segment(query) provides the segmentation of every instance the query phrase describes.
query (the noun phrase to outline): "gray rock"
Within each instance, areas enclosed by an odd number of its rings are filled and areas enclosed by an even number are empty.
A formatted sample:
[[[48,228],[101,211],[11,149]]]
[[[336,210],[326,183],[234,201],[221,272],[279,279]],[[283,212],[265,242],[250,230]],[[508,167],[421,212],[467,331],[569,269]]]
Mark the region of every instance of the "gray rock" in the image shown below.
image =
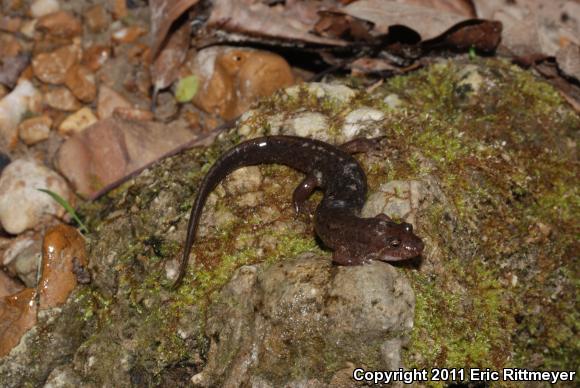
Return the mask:
[[[55,172],[35,161],[19,159],[13,162],[4,169],[0,178],[0,222],[6,231],[13,234],[18,234],[37,225],[41,222],[54,216],[61,217],[65,214],[65,209],[45,193],[38,191],[39,188],[50,190],[70,202],[72,198],[72,194],[65,180]]]
[[[240,268],[231,280],[213,300],[208,317],[207,334],[212,340],[205,370],[191,378],[195,386],[208,386],[215,384],[225,387],[233,387],[251,381],[251,386],[259,387],[280,386],[296,387],[327,386],[320,378],[325,377],[329,382],[334,374],[348,365],[371,365],[377,368],[385,368],[400,364],[400,349],[412,327],[414,308],[414,295],[409,283],[400,271],[389,265],[378,262],[358,267],[333,267],[328,259],[308,254],[272,265],[248,266]]]

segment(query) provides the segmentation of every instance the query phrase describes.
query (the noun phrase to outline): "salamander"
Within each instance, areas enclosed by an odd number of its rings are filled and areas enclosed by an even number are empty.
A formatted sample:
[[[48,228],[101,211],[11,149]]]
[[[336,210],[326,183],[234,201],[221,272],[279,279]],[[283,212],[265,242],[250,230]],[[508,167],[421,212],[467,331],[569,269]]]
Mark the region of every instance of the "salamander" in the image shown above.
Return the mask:
[[[296,212],[302,211],[306,200],[314,190],[321,189],[325,195],[315,211],[314,218],[314,231],[325,245],[333,251],[332,262],[341,265],[359,265],[374,260],[390,262],[403,260],[419,256],[423,252],[424,245],[421,239],[414,234],[412,225],[404,222],[398,224],[383,213],[371,218],[361,218],[359,214],[365,202],[367,190],[366,174],[352,153],[365,152],[377,146],[380,139],[356,139],[346,143],[339,147],[317,140],[292,136],[268,136],[253,139],[240,143],[222,155],[212,166],[201,183],[190,215],[184,249],[174,287],[179,285],[185,273],[204,205],[208,196],[223,179],[234,170],[246,166],[264,164],[283,164],[304,173],[306,177],[294,191],[293,202]]]

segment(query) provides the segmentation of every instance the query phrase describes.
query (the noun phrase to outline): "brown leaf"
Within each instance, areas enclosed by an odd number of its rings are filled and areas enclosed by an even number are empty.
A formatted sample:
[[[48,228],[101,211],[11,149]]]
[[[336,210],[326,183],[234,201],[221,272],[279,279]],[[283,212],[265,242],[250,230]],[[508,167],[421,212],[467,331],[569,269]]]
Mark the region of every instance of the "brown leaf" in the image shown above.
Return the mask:
[[[92,196],[101,189],[141,169],[182,145],[192,140],[196,136],[188,129],[177,121],[169,125],[151,122],[134,121],[109,118],[98,122],[68,139],[59,149],[56,160],[59,169],[69,180],[77,192],[84,196]]]
[[[199,2],[199,0],[150,0],[151,14],[151,33],[154,38],[151,47],[151,52],[152,58],[155,58],[160,50],[173,23],[187,10]]]
[[[183,23],[183,25],[173,33],[152,66],[151,73],[156,91],[163,89],[171,85],[178,76],[180,66],[185,61],[190,40],[190,28],[189,23]]]
[[[467,0],[406,0],[405,3],[412,5],[419,6],[427,8],[432,8],[433,10],[456,14],[464,17],[465,18],[475,18],[476,16],[475,9],[471,1]]]
[[[321,36],[332,38],[344,39],[350,41],[372,41],[372,36],[369,31],[374,27],[372,23],[351,16],[338,13],[331,11],[320,11],[320,20],[314,25],[314,32]]]
[[[498,45],[501,39],[502,23],[497,21],[475,20],[468,20],[452,27],[441,36],[431,40],[423,42],[423,47],[427,48],[448,47],[457,50],[466,50],[472,47],[483,52],[493,52]]]
[[[326,2],[302,1],[287,1],[284,7],[278,6],[272,7],[255,0],[214,0],[210,17],[207,23],[209,28],[218,28],[225,31],[264,39],[269,38],[293,42],[294,44],[305,43],[324,44],[340,46],[347,44],[341,40],[317,36],[311,33],[318,18],[317,13]]]
[[[473,0],[479,18],[492,19],[500,21],[505,25],[501,44],[499,50],[511,55],[524,56],[537,53],[541,53],[553,56],[566,43],[580,44],[580,6],[577,2],[566,0],[552,0],[548,2],[544,0],[511,1],[499,0]]]
[[[376,25],[374,31],[377,35],[388,33],[391,26],[396,25],[402,25],[414,30],[421,36],[422,40],[432,39],[439,36],[448,30],[452,26],[464,21],[463,17],[459,15],[445,12],[435,12],[430,8],[401,3],[391,0],[362,0],[350,4],[345,7],[340,9],[340,11],[351,16],[372,22]]]

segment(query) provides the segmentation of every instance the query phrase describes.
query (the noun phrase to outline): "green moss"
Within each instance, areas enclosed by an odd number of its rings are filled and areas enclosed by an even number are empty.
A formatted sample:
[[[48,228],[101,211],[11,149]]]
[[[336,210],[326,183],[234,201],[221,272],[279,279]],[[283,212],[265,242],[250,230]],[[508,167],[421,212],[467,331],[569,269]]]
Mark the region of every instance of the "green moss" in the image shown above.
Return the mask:
[[[360,106],[372,106],[385,111],[383,128],[390,144],[383,154],[359,156],[368,172],[371,190],[392,179],[433,179],[441,191],[441,198],[430,199],[418,216],[419,234],[426,239],[430,261],[422,269],[407,271],[416,292],[416,320],[406,359],[406,367],[527,367],[539,353],[542,357],[542,368],[575,369],[577,356],[574,337],[580,321],[577,296],[578,268],[574,265],[580,200],[577,185],[578,170],[574,160],[576,149],[567,142],[580,127],[580,118],[564,106],[558,93],[544,82],[506,62],[476,58],[470,63],[494,82],[481,84],[479,91],[457,89],[462,64],[443,62],[406,76],[390,78],[372,96],[362,91],[347,106],[334,99],[318,98],[304,87],[292,98],[282,92],[258,105],[260,110],[245,123],[257,131],[268,126],[268,115],[277,114],[287,117],[298,112],[319,112],[328,116],[332,131],[338,131],[348,111]],[[157,372],[163,365],[185,359],[191,347],[171,331],[191,306],[199,306],[196,342],[202,353],[208,348],[203,331],[203,312],[210,294],[221,287],[240,265],[264,262],[272,263],[298,253],[319,249],[311,233],[294,231],[290,197],[301,176],[284,167],[264,167],[263,207],[274,206],[281,215],[274,221],[263,222],[259,209],[250,211],[236,205],[231,199],[220,199],[212,211],[229,211],[235,220],[212,231],[195,246],[188,275],[178,292],[168,291],[164,264],[180,255],[183,235],[172,231],[183,231],[199,182],[211,165],[229,147],[242,139],[233,131],[208,148],[193,150],[163,162],[150,174],[127,183],[95,204],[82,207],[97,238],[92,244],[101,257],[114,250],[113,270],[103,263],[99,269],[118,274],[119,298],[129,297],[128,310],[147,322],[147,328],[139,332],[139,346],[147,350],[140,360]],[[93,296],[83,313],[86,320],[97,319],[103,327],[116,318],[100,297]],[[169,193],[175,213],[151,210],[160,193]],[[341,349],[327,349],[319,358],[327,366],[339,361]],[[381,95],[396,93],[402,101],[402,108],[386,108]],[[106,218],[119,209],[127,209],[120,216]],[[379,353],[368,352],[369,366]],[[155,326],[169,328],[154,334]],[[262,246],[263,241],[275,242]]]

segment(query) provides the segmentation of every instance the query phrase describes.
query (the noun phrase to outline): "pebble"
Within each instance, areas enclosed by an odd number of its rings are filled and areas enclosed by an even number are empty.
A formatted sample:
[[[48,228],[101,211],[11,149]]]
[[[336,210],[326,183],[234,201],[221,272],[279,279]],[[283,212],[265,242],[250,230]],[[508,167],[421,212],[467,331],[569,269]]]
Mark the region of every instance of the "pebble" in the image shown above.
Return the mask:
[[[36,112],[40,110],[42,100],[41,95],[29,80],[21,80],[18,84],[10,93],[0,100],[0,142],[5,141],[7,146],[14,146],[18,138],[18,125],[27,112]]]
[[[154,119],[154,115],[152,111],[137,108],[117,107],[113,112],[113,117],[118,118],[129,120],[140,121],[151,121]]]
[[[82,107],[81,103],[80,103],[69,89],[65,87],[57,87],[45,93],[44,97],[46,105],[52,108],[63,111],[76,111]]]
[[[10,351],[13,348],[20,342],[20,338],[31,328],[35,325],[37,308],[36,303],[33,303],[36,291],[32,288],[27,288],[17,293],[7,296],[0,299],[0,315],[2,318],[2,324],[0,327],[0,357],[7,355]]]
[[[28,119],[21,122],[19,126],[19,137],[25,144],[30,145],[35,144],[44,140],[48,139],[50,132],[52,124],[52,119],[47,115],[44,115]]]
[[[85,241],[81,234],[73,227],[63,224],[59,224],[48,229],[44,237],[42,251],[42,275],[39,286],[40,300],[40,308],[51,308],[65,303],[70,293],[77,285],[79,281],[84,283],[90,281],[90,279],[87,269],[88,261],[85,248]]]
[[[306,84],[296,85],[285,89],[285,93],[292,98],[297,98],[304,87],[306,91],[314,95],[318,98],[327,98],[334,99],[342,103],[345,103],[351,100],[356,94],[355,90],[341,84],[331,84],[311,82]]]
[[[106,10],[102,4],[98,4],[91,7],[84,13],[84,17],[86,24],[91,32],[96,33],[102,32],[107,29],[111,22],[108,14]]]
[[[111,51],[109,47],[104,45],[93,45],[83,51],[82,63],[86,66],[92,71],[96,71],[102,67],[107,61],[110,57]]]
[[[396,109],[402,106],[403,102],[397,94],[392,93],[386,96],[383,101],[387,106],[392,109]]]
[[[35,287],[37,283],[37,269],[40,263],[41,245],[41,240],[38,233],[30,233],[26,232],[19,235],[11,240],[10,244],[4,253],[3,264],[10,272],[15,274],[27,287]]]
[[[117,20],[123,19],[124,18],[128,15],[127,2],[126,0],[111,0],[110,3],[111,10],[113,17]]]
[[[78,282],[90,282],[90,276],[86,268],[88,263],[84,239],[77,230],[67,225],[60,224],[48,229],[44,237],[42,253],[42,275],[38,286],[39,292],[39,305],[35,304],[36,296],[36,288],[30,287],[11,295],[0,298],[0,316],[2,320],[0,327],[0,357],[6,355],[19,343],[22,336],[35,325],[38,308],[45,309],[56,307],[65,303],[72,290],[76,287]]]
[[[362,217],[373,217],[381,213],[395,218],[402,219],[416,226],[416,215],[421,204],[429,194],[428,188],[422,181],[414,180],[406,181],[398,180],[394,180],[380,186],[378,191],[370,195],[361,213]]]
[[[96,97],[97,92],[95,76],[88,67],[81,65],[74,65],[67,73],[65,79],[65,84],[71,91],[76,98],[85,103],[91,103]]]
[[[327,141],[331,138],[328,132],[328,118],[324,114],[313,112],[305,112],[300,114],[299,114],[288,121],[287,126],[290,134],[294,134],[298,136],[314,138],[323,141]]]
[[[294,84],[295,80],[289,65],[282,57],[268,52],[252,49],[244,49],[229,47],[212,47],[200,51],[191,64],[191,72],[200,79],[200,87],[193,99],[194,105],[206,112],[218,115],[227,120],[235,118],[247,110],[251,103],[260,97],[267,96],[276,90]]]
[[[81,22],[71,13],[66,11],[57,11],[43,16],[39,18],[36,24],[36,29],[40,31],[56,37],[69,38],[80,35],[82,32]]]
[[[80,47],[75,44],[72,45],[64,46],[57,49],[52,52],[37,54],[32,61],[32,67],[34,75],[43,82],[51,84],[63,84],[70,69],[79,61],[80,51]]]
[[[365,107],[357,109],[346,115],[342,131],[347,141],[352,139],[360,135],[362,131],[371,127],[381,121],[385,116],[383,112],[375,109]]]
[[[30,13],[33,18],[38,18],[55,12],[59,10],[60,6],[58,0],[34,0],[30,6]]]
[[[132,43],[136,41],[140,36],[144,35],[147,31],[143,28],[139,26],[129,26],[131,27],[126,27],[119,30],[113,32],[112,36],[113,40],[119,43]]]
[[[59,175],[36,161],[20,159],[14,161],[4,169],[0,178],[0,222],[5,231],[12,234],[17,234],[37,226],[44,220],[64,216],[65,210],[47,194],[36,190],[39,188],[48,189],[70,202],[73,198],[65,180]]]
[[[98,121],[97,117],[95,115],[89,107],[84,107],[79,110],[66,117],[61,123],[58,128],[58,133],[64,136],[71,135],[81,132],[86,128]]]

